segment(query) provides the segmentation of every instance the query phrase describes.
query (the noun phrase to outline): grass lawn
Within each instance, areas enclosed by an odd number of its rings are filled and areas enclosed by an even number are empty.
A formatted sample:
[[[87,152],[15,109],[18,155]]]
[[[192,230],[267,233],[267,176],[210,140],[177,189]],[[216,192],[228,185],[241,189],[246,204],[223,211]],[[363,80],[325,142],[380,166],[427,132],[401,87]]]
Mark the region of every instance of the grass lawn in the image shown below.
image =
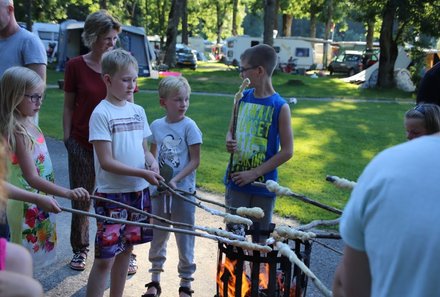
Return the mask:
[[[414,94],[405,92],[395,89],[390,90],[360,89],[357,85],[345,83],[340,80],[341,76],[326,76],[313,79],[308,76],[287,74],[278,72],[273,75],[273,83],[275,88],[280,94],[286,98],[294,97],[299,98],[320,98],[324,97],[329,98],[361,98],[366,99],[370,98],[381,99],[406,99],[411,100],[415,98]],[[221,63],[213,62],[201,62],[195,71],[187,68],[181,69],[172,69],[181,73],[189,80],[193,92],[200,92],[234,94],[237,92],[241,82],[238,72]],[[158,80],[140,77],[138,81],[140,89],[145,90],[157,90]],[[63,74],[50,69],[47,75],[47,80],[49,84],[57,84],[58,79],[63,79]]]
[[[405,141],[403,125],[403,114],[411,106],[406,103],[323,101],[299,100],[298,104],[292,106],[292,126],[295,134],[294,157],[280,168],[280,184],[308,197],[342,209],[349,196],[349,192],[336,188],[325,180],[326,175],[335,175],[356,181],[364,167],[374,155],[385,148]],[[197,185],[207,190],[224,194],[222,180],[229,157],[224,148],[224,140],[232,105],[233,96],[213,96],[193,94],[191,98],[191,105],[187,114],[197,122],[203,133],[202,158],[197,177]],[[40,115],[40,125],[45,135],[61,139],[62,135],[62,120],[63,92],[57,89],[48,89]],[[277,200],[276,210],[280,215],[294,217],[304,222],[315,219],[334,218],[332,214],[313,206],[282,197]],[[149,122],[163,115],[163,110],[159,107],[157,95],[153,92],[141,92],[135,98],[136,102],[145,108]],[[210,83],[212,87],[216,86],[222,93],[235,93],[241,81],[236,74],[230,83],[224,83],[222,78]],[[296,97],[302,97],[293,87],[289,94]],[[333,93],[322,93],[318,96],[314,93],[313,97],[329,97]],[[157,81],[150,80],[145,83],[157,86]],[[199,84],[192,82],[193,89],[199,88]],[[50,73],[52,80],[57,78]],[[333,89],[340,88],[336,85]],[[348,88],[344,85],[341,89]],[[315,92],[310,88],[310,93]]]

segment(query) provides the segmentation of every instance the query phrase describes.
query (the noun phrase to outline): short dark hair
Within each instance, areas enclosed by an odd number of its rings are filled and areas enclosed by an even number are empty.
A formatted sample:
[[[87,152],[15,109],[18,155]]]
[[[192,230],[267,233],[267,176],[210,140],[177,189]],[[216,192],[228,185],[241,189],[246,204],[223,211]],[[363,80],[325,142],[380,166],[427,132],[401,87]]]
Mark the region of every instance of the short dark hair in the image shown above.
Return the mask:
[[[270,76],[271,76],[276,66],[278,58],[275,50],[273,47],[266,44],[260,44],[254,46],[247,49],[241,54],[240,59],[247,62],[250,66],[254,67],[258,66],[262,66],[268,74]]]

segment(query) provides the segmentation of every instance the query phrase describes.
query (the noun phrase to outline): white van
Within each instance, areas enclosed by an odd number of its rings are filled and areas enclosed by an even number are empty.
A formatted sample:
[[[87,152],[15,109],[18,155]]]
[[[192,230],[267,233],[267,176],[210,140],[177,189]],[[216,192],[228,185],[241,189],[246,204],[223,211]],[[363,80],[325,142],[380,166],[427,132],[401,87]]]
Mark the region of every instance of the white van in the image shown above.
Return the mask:
[[[274,47],[278,55],[279,60],[279,64],[286,64],[293,60],[295,61],[296,67],[298,69],[303,69],[307,70],[311,68],[314,63],[314,50],[311,42],[293,37],[281,37],[274,39]],[[233,37],[230,37],[225,40],[226,51],[225,58],[225,63],[231,65],[238,66],[242,52],[248,48],[263,42],[263,38],[258,37],[240,36]]]
[[[32,28],[32,32],[40,38],[44,45],[46,49],[48,60],[49,63],[54,61],[56,58],[56,56],[58,49],[59,24],[47,23],[37,23],[39,22],[33,24]]]

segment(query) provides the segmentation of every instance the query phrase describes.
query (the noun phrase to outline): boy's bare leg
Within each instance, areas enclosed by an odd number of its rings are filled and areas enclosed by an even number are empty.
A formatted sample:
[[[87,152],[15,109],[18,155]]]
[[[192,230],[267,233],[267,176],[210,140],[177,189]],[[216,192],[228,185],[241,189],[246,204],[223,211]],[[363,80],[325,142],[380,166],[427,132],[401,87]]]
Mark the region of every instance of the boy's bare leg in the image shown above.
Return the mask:
[[[122,297],[125,285],[131,252],[133,250],[129,248],[116,256],[114,262],[111,272],[110,293],[110,297]]]
[[[105,289],[108,276],[110,272],[115,261],[115,257],[111,258],[105,259],[99,259],[95,258],[92,268],[90,272],[88,281],[87,286],[87,291],[86,296],[91,297],[103,296]]]

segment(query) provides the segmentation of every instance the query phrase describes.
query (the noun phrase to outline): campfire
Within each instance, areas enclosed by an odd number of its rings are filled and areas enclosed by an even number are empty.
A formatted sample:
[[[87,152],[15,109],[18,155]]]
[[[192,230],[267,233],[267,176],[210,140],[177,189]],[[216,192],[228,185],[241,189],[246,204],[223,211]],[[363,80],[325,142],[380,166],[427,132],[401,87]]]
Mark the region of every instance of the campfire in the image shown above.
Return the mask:
[[[296,297],[305,296],[308,278],[301,269],[292,263],[287,257],[280,254],[278,250],[274,248],[271,252],[265,253],[257,251],[248,251],[235,246],[220,242],[218,245],[219,249],[217,275],[217,293],[215,297]],[[289,245],[294,253],[308,266],[310,262],[311,246],[311,242],[297,239],[284,242]],[[259,236],[268,236],[273,232],[275,225],[271,224],[270,230],[259,230],[258,224],[254,224],[251,228],[246,231],[246,235],[252,236],[257,241]]]

